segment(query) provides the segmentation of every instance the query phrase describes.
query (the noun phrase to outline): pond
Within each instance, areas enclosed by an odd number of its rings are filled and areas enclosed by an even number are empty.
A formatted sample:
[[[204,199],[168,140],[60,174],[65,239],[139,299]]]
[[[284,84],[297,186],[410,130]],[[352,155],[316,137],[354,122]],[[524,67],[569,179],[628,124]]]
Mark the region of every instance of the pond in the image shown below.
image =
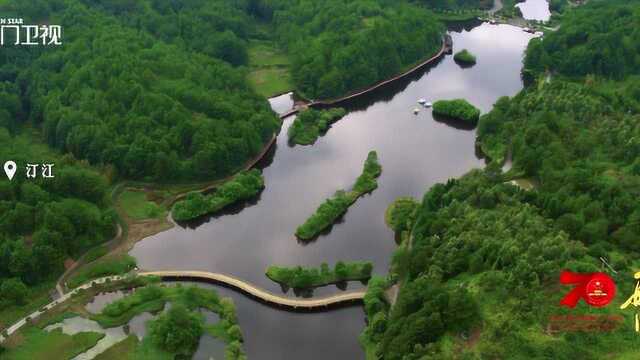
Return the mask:
[[[333,266],[337,261],[372,260],[377,274],[386,274],[395,244],[394,235],[385,225],[384,214],[388,205],[400,196],[411,196],[419,199],[431,186],[485,165],[475,149],[475,130],[456,123],[439,121],[433,118],[430,109],[423,108],[416,116],[413,111],[420,97],[432,102],[441,99],[465,98],[486,113],[500,96],[515,95],[523,86],[520,76],[523,53],[532,35],[512,26],[473,23],[452,27],[450,31],[456,51],[465,48],[477,55],[477,65],[463,69],[449,56],[408,79],[394,83],[348,105],[349,113],[312,146],[289,146],[287,139],[287,130],[294,118],[284,120],[276,145],[259,165],[263,170],[266,187],[257,199],[191,225],[179,226],[139,242],[131,252],[144,270],[202,270],[232,275],[275,293],[282,293],[281,288],[263,275],[269,265],[295,265],[318,266],[324,261]],[[360,359],[365,356],[356,339],[366,323],[362,307],[349,307],[323,313],[301,314],[276,310],[223,288],[237,303],[240,325],[246,338],[245,347],[249,358],[264,359],[302,358],[309,359]],[[295,229],[307,219],[324,200],[340,189],[349,189],[361,171],[364,160],[369,150],[377,150],[383,170],[377,191],[358,200],[332,229],[310,243],[299,242],[294,235]],[[273,107],[281,113],[293,105],[289,94],[273,100]],[[325,295],[341,291],[333,285],[315,290],[315,295]],[[347,289],[361,288],[362,283],[349,283]],[[286,296],[297,296],[290,290]]]

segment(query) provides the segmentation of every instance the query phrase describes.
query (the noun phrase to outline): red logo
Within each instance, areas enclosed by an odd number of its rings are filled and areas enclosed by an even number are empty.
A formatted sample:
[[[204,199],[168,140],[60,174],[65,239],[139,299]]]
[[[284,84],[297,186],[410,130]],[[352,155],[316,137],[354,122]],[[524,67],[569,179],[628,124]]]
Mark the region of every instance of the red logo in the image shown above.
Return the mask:
[[[576,286],[561,300],[560,304],[571,308],[575,307],[581,298],[588,304],[595,307],[601,307],[605,306],[611,302],[615,296],[616,290],[616,285],[612,278],[605,274],[600,272],[592,273],[576,273],[568,271],[562,271],[560,278],[561,284],[572,284]]]

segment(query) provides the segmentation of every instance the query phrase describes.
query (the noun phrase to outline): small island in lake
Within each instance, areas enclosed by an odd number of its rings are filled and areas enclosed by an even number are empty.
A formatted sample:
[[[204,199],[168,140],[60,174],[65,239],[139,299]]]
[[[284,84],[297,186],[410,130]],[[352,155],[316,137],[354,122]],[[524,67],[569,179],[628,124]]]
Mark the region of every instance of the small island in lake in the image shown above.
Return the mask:
[[[309,240],[318,235],[321,231],[330,226],[343,214],[348,210],[348,209],[359,197],[376,189],[378,185],[377,180],[383,170],[378,162],[377,153],[374,151],[370,151],[366,160],[363,171],[356,181],[351,192],[339,191],[332,197],[319,206],[315,213],[302,225],[297,228],[296,232],[296,236],[303,240]]]
[[[473,125],[477,124],[480,116],[480,110],[464,99],[456,99],[452,100],[444,100],[436,101],[433,105],[433,113],[436,115],[440,115],[449,118],[461,120]]]
[[[317,140],[319,136],[324,135],[328,130],[331,124],[339,120],[347,114],[346,110],[342,108],[334,108],[329,110],[320,110],[308,109],[299,113],[294,121],[288,130],[289,141],[295,144],[304,145],[311,145]]]
[[[260,171],[254,168],[253,170],[242,172],[234,178],[217,188],[215,192],[210,195],[205,195],[198,192],[191,193],[183,200],[176,203],[173,208],[172,215],[175,221],[186,221],[195,219],[204,215],[210,214],[220,210],[227,206],[242,200],[247,200],[256,196],[264,187],[264,180]]]
[[[458,63],[464,65],[472,65],[476,64],[476,56],[474,55],[466,49],[463,49],[455,54],[454,56],[454,60]]]
[[[327,285],[344,281],[367,280],[371,277],[373,266],[371,262],[350,262],[346,263],[338,261],[333,270],[324,262],[320,268],[305,268],[300,266],[294,267],[288,267],[270,266],[267,270],[265,275],[273,281],[294,289],[308,289]]]

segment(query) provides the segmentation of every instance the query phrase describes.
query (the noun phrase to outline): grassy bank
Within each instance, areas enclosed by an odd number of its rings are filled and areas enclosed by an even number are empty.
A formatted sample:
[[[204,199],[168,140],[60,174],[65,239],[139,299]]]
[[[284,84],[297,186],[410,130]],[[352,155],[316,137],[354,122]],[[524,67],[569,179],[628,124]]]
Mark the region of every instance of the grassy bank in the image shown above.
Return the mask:
[[[323,263],[320,268],[288,267],[270,266],[266,272],[266,276],[272,280],[290,288],[301,289],[306,289],[323,286],[343,281],[368,280],[371,276],[373,266],[371,262],[351,262],[347,263],[341,262],[337,262],[334,269],[330,269],[326,263]]]
[[[140,191],[124,190],[119,198],[120,205],[124,210],[127,216],[135,220],[141,220],[154,218],[155,219],[163,217],[167,211],[155,202],[148,199],[147,193]]]
[[[352,190],[348,192],[344,191],[339,191],[332,197],[319,206],[315,213],[307,219],[305,223],[297,228],[296,232],[296,236],[303,240],[310,240],[317,236],[320,232],[333,224],[340,216],[344,214],[353,203],[360,197],[367,193],[371,192],[377,188],[377,178],[381,174],[382,168],[378,162],[377,153],[374,151],[370,151],[366,160],[363,171],[356,181]]]
[[[113,255],[105,257],[88,264],[70,278],[67,283],[67,288],[74,288],[95,279],[107,276],[124,274],[132,270],[136,266],[136,262],[134,258],[126,254],[124,255]]]

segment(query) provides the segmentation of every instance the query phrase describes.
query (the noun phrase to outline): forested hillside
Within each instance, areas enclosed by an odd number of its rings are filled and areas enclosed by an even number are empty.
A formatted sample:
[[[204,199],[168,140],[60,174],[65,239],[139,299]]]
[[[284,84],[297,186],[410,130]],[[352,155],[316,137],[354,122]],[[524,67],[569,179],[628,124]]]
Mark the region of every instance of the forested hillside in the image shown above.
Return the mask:
[[[45,145],[34,145],[28,135],[12,137],[6,129],[0,129],[0,159],[14,159],[18,166],[18,175],[10,182],[5,179],[0,182],[0,306],[0,323],[4,322],[4,310],[11,311],[13,305],[21,305],[29,301],[30,294],[25,285],[32,286],[54,279],[63,270],[63,261],[70,256],[74,257],[91,247],[113,237],[116,233],[115,212],[110,211],[106,180],[95,171],[69,157],[63,157],[51,152]],[[54,163],[54,179],[25,179],[24,172],[27,163],[34,163],[33,159],[38,159],[37,164]]]
[[[18,171],[13,181],[0,180],[0,326],[4,327],[24,314],[29,308],[19,306],[32,301],[31,308],[47,300],[48,287],[64,269],[63,262],[69,258],[76,259],[87,250],[114,237],[116,233],[116,214],[112,207],[109,185],[111,180],[130,179],[176,182],[215,178],[230,174],[259,152],[278,128],[279,123],[265,99],[255,94],[245,80],[246,70],[236,66],[246,64],[245,40],[252,32],[252,23],[243,4],[218,1],[163,2],[159,1],[120,1],[40,0],[34,1],[3,1],[0,10],[3,18],[24,18],[26,24],[49,23],[63,25],[63,46],[39,47],[11,46],[8,32],[0,59],[0,159],[17,161]],[[54,163],[54,179],[25,179],[24,169],[27,163]]]
[[[363,335],[363,342],[384,359],[460,358],[597,359],[605,357],[620,358],[637,354],[632,312],[618,309],[632,292],[639,250],[640,210],[637,200],[640,194],[640,82],[636,76],[640,49],[631,40],[640,24],[640,3],[636,1],[594,2],[568,13],[559,30],[530,45],[525,62],[528,70],[536,74],[551,69],[554,77],[548,82],[543,78],[511,99],[501,98],[491,112],[480,119],[478,132],[480,145],[493,162],[485,169],[431,188],[416,213],[406,218],[412,230],[410,239],[393,255],[393,277],[402,285],[395,307],[381,306],[371,293],[366,309],[370,319],[375,318]],[[557,305],[569,288],[560,286],[558,280],[561,269],[585,272],[607,271],[617,283],[619,294],[609,306],[599,309],[582,304],[570,311]],[[621,315],[625,320],[612,332],[552,332],[549,328],[551,315]],[[614,39],[620,44],[614,53],[601,46],[603,39]],[[514,166],[504,174],[500,167],[510,153]],[[516,185],[523,182],[532,183],[533,189],[527,191]],[[600,258],[605,259],[617,273],[603,266]],[[616,64],[606,68],[599,64]]]
[[[27,5],[20,2],[8,2],[2,12],[24,14],[26,6],[41,7],[39,11],[26,11],[38,15],[25,21],[37,22],[47,18],[54,23],[65,24],[65,46],[34,52],[22,69],[16,69],[11,57],[5,57],[0,65],[6,78],[16,71],[28,117],[35,124],[42,124],[48,143],[52,146],[95,164],[113,165],[120,176],[137,179],[175,181],[212,178],[229,174],[259,152],[277,129],[278,123],[267,102],[252,91],[245,79],[245,71],[231,65],[246,63],[246,51],[240,39],[249,32],[245,14],[229,5],[212,6],[200,1],[202,10],[195,5],[170,11],[159,2],[100,2],[65,0],[54,2],[42,1]],[[16,117],[17,121],[25,121],[25,117]],[[198,16],[191,15],[201,10]]]
[[[360,0],[346,2],[339,0],[318,1],[264,0],[260,4],[258,12],[263,19],[272,23],[275,29],[275,37],[292,59],[291,70],[296,87],[306,96],[317,98],[336,97],[373,84],[400,72],[411,65],[436,53],[442,45],[443,28],[429,11],[422,7],[411,5],[404,1]]]
[[[247,80],[249,41],[278,42],[292,60],[297,87],[308,96],[337,96],[377,82],[436,52],[441,44],[442,28],[428,11],[413,3],[372,0],[314,2],[283,0],[210,1],[110,0],[8,0],[0,2],[2,18],[23,18],[26,24],[60,24],[63,28],[63,46],[33,47],[5,45],[0,53],[0,137],[3,141],[3,159],[14,159],[22,170],[27,162],[55,162],[55,180],[24,181],[24,178],[0,182],[0,294],[4,313],[15,319],[19,313],[6,305],[23,303],[31,296],[26,286],[46,284],[62,272],[64,259],[77,258],[82,252],[115,236],[116,225],[108,187],[121,180],[140,180],[148,182],[189,183],[225,177],[240,169],[249,160],[258,154],[280,126],[265,98],[258,96]],[[13,42],[6,33],[5,44]]]
[[[569,76],[601,75],[618,79],[630,74],[640,74],[640,29],[637,25],[640,21],[640,12],[630,6],[612,7],[608,1],[596,1],[587,8],[574,12],[567,12],[562,23],[562,31],[553,32],[545,36],[544,40],[533,40],[529,46],[525,63],[527,70],[539,73],[547,70]]]
[[[415,0],[416,3],[421,4],[433,9],[448,9],[453,10],[469,8],[470,9],[479,9],[477,8],[488,9],[493,6],[493,0]]]

